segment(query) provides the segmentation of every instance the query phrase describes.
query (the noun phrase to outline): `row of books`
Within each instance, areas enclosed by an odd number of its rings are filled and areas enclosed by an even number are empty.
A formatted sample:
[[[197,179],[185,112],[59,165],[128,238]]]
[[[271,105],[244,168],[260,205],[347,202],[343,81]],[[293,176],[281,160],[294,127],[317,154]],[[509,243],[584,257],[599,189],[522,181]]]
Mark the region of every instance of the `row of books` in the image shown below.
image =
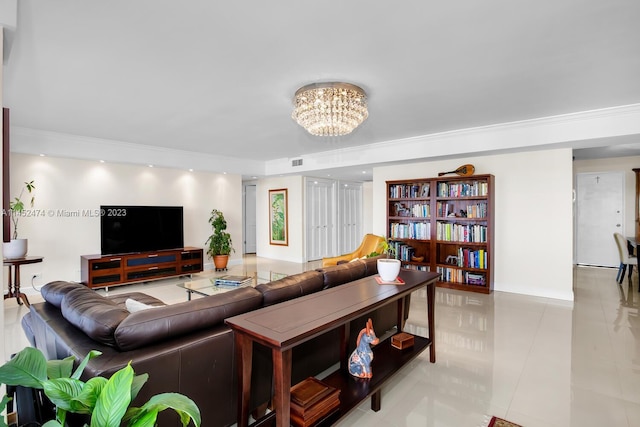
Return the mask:
[[[488,210],[486,202],[477,203],[472,205],[470,204],[466,206],[466,211],[461,211],[457,209],[455,204],[446,202],[440,202],[440,201],[436,203],[436,213],[437,217],[447,217],[452,214],[459,215],[463,217],[470,218],[483,218],[487,217]]]
[[[486,280],[486,275],[483,273],[474,273],[454,268],[444,267],[437,267],[437,271],[441,276],[441,281],[482,286],[485,286]]]
[[[474,250],[467,248],[458,248],[458,266],[460,267],[480,269],[486,269],[488,264],[488,254],[484,249]]]
[[[430,217],[430,205],[428,204],[414,204],[411,208],[411,212],[413,217],[421,217],[426,218]]]
[[[414,255],[414,248],[402,242],[390,241],[389,243],[391,247],[395,254],[396,259],[404,261],[410,261],[412,256]]]
[[[424,198],[429,197],[430,186],[427,182],[426,184],[405,184],[389,185],[389,198]]]
[[[426,271],[430,271],[430,267],[425,265],[406,264],[402,264],[404,265],[401,265],[401,268],[409,270]]]
[[[471,183],[451,183],[441,182],[437,184],[437,193],[438,197],[463,197],[486,196],[488,195],[488,182],[484,181],[475,181]]]
[[[403,223],[391,223],[389,237],[393,239],[408,239],[425,240],[430,239],[431,233],[431,227],[430,223],[416,222],[407,224]]]
[[[436,222],[436,239],[442,241],[468,242],[481,243],[486,243],[487,241],[488,231],[487,226],[478,224],[458,224],[446,222]]]
[[[394,216],[413,217],[424,218],[428,218],[430,215],[430,205],[423,203],[412,204],[408,207],[404,206],[404,204],[399,202],[394,202],[394,209],[390,212],[394,212]]]

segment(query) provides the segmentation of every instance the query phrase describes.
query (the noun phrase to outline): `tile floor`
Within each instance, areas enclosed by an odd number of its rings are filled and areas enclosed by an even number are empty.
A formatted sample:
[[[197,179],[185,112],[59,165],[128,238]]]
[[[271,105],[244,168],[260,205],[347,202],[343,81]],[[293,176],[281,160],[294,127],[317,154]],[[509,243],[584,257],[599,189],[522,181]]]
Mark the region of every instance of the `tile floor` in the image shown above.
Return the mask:
[[[618,285],[615,281],[616,270],[582,267],[577,267],[574,278],[575,300],[573,304],[560,301],[501,292],[482,295],[437,288],[436,326],[437,364],[428,363],[428,351],[406,367],[383,389],[381,411],[372,412],[367,401],[341,421],[340,426],[381,426],[477,427],[486,425],[491,414],[530,427],[640,426],[640,330],[638,278],[635,272],[633,290],[628,284]],[[242,265],[231,266],[230,273],[256,275],[259,280],[267,281],[279,274],[291,274],[317,267],[317,263],[297,264],[247,256]],[[5,357],[27,345],[19,321],[27,310],[11,300],[5,302]],[[141,290],[170,303],[186,300],[186,292],[176,286],[175,279],[109,289],[113,293]],[[426,327],[424,295],[414,295],[407,330],[420,333]],[[36,302],[42,299],[32,288],[29,301]],[[202,273],[209,276],[217,273]]]

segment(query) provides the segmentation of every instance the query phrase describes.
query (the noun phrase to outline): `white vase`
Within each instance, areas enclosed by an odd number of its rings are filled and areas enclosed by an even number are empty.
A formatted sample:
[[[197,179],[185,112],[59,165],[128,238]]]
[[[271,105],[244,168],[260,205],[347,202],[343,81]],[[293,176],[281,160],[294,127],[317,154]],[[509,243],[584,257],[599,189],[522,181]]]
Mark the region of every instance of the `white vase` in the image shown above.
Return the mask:
[[[391,282],[395,281],[400,271],[401,264],[400,260],[384,258],[377,259],[377,264],[378,272],[382,280],[386,282]]]
[[[26,256],[28,248],[28,239],[13,239],[9,242],[3,242],[3,257],[7,259],[14,259],[23,258]]]

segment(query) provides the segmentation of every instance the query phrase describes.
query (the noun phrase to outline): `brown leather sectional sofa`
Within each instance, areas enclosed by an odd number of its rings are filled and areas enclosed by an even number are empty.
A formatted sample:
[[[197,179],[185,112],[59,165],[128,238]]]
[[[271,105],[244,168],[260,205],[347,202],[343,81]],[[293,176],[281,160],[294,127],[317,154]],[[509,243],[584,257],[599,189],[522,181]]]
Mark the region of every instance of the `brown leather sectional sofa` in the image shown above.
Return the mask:
[[[100,350],[102,355],[91,360],[84,371],[84,377],[109,376],[130,362],[137,373],[149,373],[149,379],[133,404],[142,404],[155,394],[166,392],[179,392],[193,399],[200,409],[204,426],[227,426],[236,423],[237,387],[233,333],[224,323],[225,318],[316,292],[377,273],[376,259],[366,259],[298,274],[257,286],[240,288],[225,293],[169,305],[141,292],[105,297],[80,284],[68,282],[52,282],[43,287],[42,294],[46,302],[32,305],[29,313],[23,318],[22,326],[32,345],[42,350],[48,359],[60,359],[72,355],[79,361],[91,350]],[[292,384],[319,374],[339,362],[338,330],[333,330],[298,347],[293,352]],[[270,353],[259,346],[255,346],[252,385],[252,407],[257,408],[270,400],[272,369]],[[366,316],[373,319],[375,329],[379,337],[395,326],[396,316],[395,306],[389,306]],[[125,301],[129,298],[158,307],[131,313],[125,309]],[[170,410],[161,414],[160,425],[179,425],[177,418]],[[354,341],[365,321],[352,322],[351,337]]]

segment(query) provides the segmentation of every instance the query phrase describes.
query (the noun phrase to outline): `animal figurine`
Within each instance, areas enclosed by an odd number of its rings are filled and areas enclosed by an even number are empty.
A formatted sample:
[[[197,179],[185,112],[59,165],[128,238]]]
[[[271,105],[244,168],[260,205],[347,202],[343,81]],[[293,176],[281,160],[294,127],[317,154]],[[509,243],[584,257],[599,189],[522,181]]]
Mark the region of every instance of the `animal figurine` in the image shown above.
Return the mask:
[[[399,216],[409,216],[409,209],[405,207],[400,203],[395,203],[396,215]]]
[[[374,331],[371,319],[368,319],[365,328],[361,330],[358,336],[356,344],[356,348],[351,355],[349,359],[349,365],[348,369],[350,374],[359,378],[371,378],[372,376],[371,363],[373,359],[373,353],[369,345],[375,345],[379,343],[379,340]]]

